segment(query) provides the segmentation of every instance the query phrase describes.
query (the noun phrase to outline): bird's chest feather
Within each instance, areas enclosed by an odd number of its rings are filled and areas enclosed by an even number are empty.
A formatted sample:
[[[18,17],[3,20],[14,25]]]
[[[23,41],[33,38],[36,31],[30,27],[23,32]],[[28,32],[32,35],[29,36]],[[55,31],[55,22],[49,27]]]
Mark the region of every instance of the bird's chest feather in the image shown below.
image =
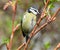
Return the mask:
[[[23,20],[22,25],[23,29],[27,31],[31,31],[36,23],[36,16],[32,14],[26,14],[23,16]]]

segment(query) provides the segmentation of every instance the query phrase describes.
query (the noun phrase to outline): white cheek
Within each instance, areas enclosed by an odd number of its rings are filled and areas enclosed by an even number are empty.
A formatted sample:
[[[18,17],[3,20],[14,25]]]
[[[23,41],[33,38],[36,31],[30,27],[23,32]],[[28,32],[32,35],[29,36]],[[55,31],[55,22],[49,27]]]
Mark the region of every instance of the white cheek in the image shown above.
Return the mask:
[[[33,14],[37,15],[37,11],[36,13],[35,11],[30,9],[30,10]]]
[[[38,15],[36,14],[38,13],[34,12],[35,15]]]
[[[31,11],[36,15],[38,14],[34,11]]]

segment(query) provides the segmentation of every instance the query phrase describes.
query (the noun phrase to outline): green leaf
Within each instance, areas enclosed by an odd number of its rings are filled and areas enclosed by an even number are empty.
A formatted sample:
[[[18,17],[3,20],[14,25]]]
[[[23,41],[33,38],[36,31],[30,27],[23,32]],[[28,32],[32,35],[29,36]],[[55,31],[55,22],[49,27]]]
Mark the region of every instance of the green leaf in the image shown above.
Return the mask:
[[[2,40],[2,44],[5,44],[3,43],[7,44],[9,42],[9,38],[3,37]]]
[[[48,5],[48,8],[51,9],[55,7],[52,3]]]
[[[46,42],[44,45],[47,50],[50,46],[50,42]]]

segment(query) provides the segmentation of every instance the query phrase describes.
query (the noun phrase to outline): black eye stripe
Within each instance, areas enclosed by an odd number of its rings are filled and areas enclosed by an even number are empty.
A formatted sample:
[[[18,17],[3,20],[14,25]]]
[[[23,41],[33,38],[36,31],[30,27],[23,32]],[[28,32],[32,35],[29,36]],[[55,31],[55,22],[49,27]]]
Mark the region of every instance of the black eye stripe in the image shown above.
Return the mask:
[[[36,10],[33,11],[38,12]]]
[[[38,11],[35,9],[31,9],[34,10],[36,12]]]

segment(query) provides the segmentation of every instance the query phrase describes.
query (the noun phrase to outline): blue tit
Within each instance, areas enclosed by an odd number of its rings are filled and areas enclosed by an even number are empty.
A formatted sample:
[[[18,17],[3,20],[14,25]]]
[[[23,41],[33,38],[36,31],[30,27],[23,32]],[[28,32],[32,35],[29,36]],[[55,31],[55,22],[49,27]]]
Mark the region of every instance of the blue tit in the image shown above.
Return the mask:
[[[24,14],[24,15],[21,21],[23,21],[21,23],[22,33],[25,38],[26,36],[26,43],[29,37],[29,34],[32,30],[36,23],[37,16],[35,16],[39,13],[38,10],[32,7],[30,7]]]

